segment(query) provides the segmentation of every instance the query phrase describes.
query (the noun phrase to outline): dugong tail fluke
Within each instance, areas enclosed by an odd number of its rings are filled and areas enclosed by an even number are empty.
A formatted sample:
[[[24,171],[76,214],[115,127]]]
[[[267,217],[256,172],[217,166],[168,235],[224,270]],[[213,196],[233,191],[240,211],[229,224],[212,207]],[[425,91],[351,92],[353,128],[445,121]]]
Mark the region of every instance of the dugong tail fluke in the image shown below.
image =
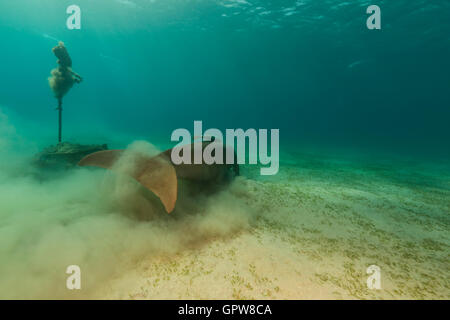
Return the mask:
[[[135,180],[158,196],[168,213],[173,212],[177,198],[177,176],[174,168],[168,159],[162,155],[154,157],[142,157],[136,161],[136,167],[132,175]],[[106,150],[90,154],[83,158],[78,164],[80,166],[94,166],[112,170],[114,165],[124,152],[124,150]]]

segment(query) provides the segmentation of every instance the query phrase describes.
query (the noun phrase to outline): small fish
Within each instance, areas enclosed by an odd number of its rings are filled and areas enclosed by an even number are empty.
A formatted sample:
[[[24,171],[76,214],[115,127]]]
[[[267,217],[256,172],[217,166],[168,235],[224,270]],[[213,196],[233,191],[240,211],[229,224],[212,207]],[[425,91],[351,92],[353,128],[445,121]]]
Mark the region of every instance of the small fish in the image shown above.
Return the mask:
[[[129,0],[116,0],[117,3],[118,1],[118,3],[126,5],[134,8],[138,7],[139,6],[135,3]]]
[[[41,35],[44,36],[42,37],[53,40],[57,42],[59,42],[59,40],[52,36],[45,33]]]
[[[365,62],[365,60],[359,60],[357,61],[356,61],[348,65],[347,68],[351,69],[352,68],[361,64]]]

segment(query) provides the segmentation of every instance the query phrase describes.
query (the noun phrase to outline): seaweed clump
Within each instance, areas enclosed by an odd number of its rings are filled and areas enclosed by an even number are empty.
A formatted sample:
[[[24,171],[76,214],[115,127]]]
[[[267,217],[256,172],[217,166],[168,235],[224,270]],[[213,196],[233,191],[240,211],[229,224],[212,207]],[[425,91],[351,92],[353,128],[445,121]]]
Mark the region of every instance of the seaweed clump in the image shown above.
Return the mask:
[[[55,97],[57,98],[59,103],[62,104],[62,99],[68,92],[72,88],[75,83],[79,83],[82,81],[82,77],[78,74],[72,70],[72,61],[70,56],[63,42],[60,41],[59,44],[52,49],[53,52],[57,58],[58,67],[52,70],[51,73],[52,76],[48,79],[50,87],[54,93]]]
[[[72,70],[72,61],[68,52],[63,42],[60,41],[52,50],[55,55],[58,59],[57,62],[59,66],[51,71],[52,76],[48,78],[49,84],[54,94],[58,101],[58,105],[57,110],[59,111],[58,122],[59,123],[58,130],[58,142],[62,142],[62,100],[63,98],[73,86],[75,83],[79,83],[82,81],[82,77],[78,74]]]

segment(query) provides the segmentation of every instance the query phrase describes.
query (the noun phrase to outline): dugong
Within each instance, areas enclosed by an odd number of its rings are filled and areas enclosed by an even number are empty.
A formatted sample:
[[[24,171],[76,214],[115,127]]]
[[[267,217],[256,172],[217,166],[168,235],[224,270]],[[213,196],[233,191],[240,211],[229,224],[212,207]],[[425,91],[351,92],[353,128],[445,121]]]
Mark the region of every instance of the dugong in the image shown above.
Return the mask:
[[[185,163],[177,164],[173,163],[171,157],[172,149],[167,150],[155,156],[140,156],[135,159],[134,170],[130,175],[142,185],[153,192],[161,201],[168,214],[174,210],[177,199],[178,189],[178,179],[184,179],[205,184],[213,183],[222,184],[228,181],[235,176],[239,175],[239,169],[233,148],[222,145],[224,158],[228,152],[233,152],[234,164],[193,164],[194,144],[191,144],[191,160],[189,164]],[[88,155],[81,159],[78,164],[80,166],[91,166],[114,170],[114,165],[121,157],[126,150],[118,149],[116,150],[107,150],[95,152]],[[206,146],[212,142],[202,142],[202,151]]]

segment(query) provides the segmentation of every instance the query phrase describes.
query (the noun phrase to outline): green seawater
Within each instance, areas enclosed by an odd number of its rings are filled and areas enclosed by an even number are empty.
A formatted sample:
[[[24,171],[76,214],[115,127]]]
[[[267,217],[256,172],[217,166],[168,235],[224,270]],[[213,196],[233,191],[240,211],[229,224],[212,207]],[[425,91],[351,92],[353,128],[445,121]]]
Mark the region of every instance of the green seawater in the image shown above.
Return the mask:
[[[450,5],[449,1],[403,0],[391,1],[277,0],[77,0],[81,13],[81,30],[68,30],[66,8],[75,1],[57,0],[0,0],[1,75],[0,108],[0,298],[197,298],[226,299],[230,298],[441,299],[450,298],[448,258],[450,251],[450,93]],[[111,172],[83,169],[60,172],[44,180],[29,163],[36,153],[57,141],[57,103],[46,81],[57,62],[51,50],[60,40],[66,44],[73,61],[73,69],[84,77],[63,99],[63,141],[85,144],[104,144],[120,150],[136,143],[146,148],[148,142],[162,151],[175,145],[169,136],[178,127],[192,131],[194,120],[202,120],[204,128],[280,129],[279,173],[275,176],[260,176],[260,165],[242,165],[240,177],[216,195],[191,197],[187,192],[174,215],[168,216],[150,206],[136,183]],[[66,266],[79,264],[85,275],[82,292],[66,290]],[[382,290],[368,290],[366,267],[377,264],[381,270]],[[366,8],[373,3],[381,8],[381,30],[368,30]]]

